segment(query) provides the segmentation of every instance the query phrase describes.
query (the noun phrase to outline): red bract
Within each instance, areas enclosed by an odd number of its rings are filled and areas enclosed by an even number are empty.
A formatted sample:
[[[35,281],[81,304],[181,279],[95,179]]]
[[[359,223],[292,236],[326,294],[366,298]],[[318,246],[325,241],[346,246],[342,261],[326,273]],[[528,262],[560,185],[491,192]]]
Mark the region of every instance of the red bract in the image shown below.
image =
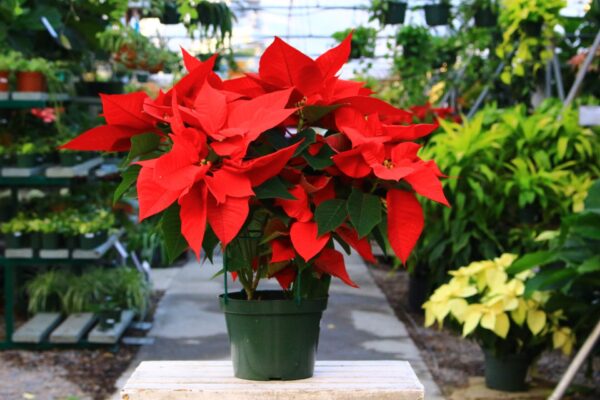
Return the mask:
[[[223,81],[212,72],[214,57],[203,63],[182,50],[187,74],[169,90],[153,99],[142,93],[102,96],[106,124],[90,130],[63,146],[76,150],[129,151],[131,164],[118,192],[125,192],[137,172],[136,185],[140,220],[159,214],[167,248],[174,255],[185,249],[184,242],[199,256],[204,250],[209,258],[217,240],[225,251],[229,270],[245,288],[248,298],[252,298],[261,277],[276,278],[283,289],[301,293],[315,293],[327,287],[326,276],[335,276],[350,286],[357,287],[346,271],[343,255],[335,248],[353,249],[368,262],[376,262],[371,249],[371,239],[387,234],[392,250],[405,263],[425,226],[417,194],[448,206],[440,181],[442,174],[433,161],[422,160],[418,154],[420,146],[412,142],[432,132],[438,124],[411,124],[414,115],[371,96],[372,92],[359,83],[340,79],[338,74],[350,54],[350,36],[339,45],[314,60],[277,38],[260,59],[258,73],[250,73],[241,78]]]

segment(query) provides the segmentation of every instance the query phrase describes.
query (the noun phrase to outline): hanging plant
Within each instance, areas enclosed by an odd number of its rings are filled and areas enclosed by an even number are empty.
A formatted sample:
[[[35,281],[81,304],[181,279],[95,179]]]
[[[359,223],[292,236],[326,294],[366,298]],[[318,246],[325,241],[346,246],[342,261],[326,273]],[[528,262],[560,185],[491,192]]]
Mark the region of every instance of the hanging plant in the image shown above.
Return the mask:
[[[375,52],[377,36],[377,32],[374,28],[359,26],[354,29],[347,29],[343,31],[335,32],[332,36],[337,42],[343,42],[352,32],[351,49],[350,58],[354,59],[367,58],[371,58],[375,57]]]
[[[449,23],[451,6],[449,0],[441,0],[435,3],[424,5],[423,7],[425,14],[425,20],[429,26],[435,26],[446,25]]]
[[[372,0],[370,8],[370,21],[377,20],[383,25],[390,25],[403,24],[404,22],[407,9],[407,2],[398,0]]]

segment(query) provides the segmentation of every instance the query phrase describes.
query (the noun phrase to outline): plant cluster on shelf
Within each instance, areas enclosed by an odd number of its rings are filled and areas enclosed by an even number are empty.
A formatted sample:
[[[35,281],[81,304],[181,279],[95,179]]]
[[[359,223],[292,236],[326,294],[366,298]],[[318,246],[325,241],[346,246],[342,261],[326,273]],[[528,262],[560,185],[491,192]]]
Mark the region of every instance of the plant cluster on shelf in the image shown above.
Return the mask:
[[[94,312],[98,314],[108,311],[132,310],[143,317],[148,309],[150,290],[150,284],[137,269],[127,266],[122,266],[111,268],[88,268],[79,273],[60,268],[55,268],[39,274],[27,283],[26,290],[29,298],[28,303],[28,309],[30,313],[47,312],[60,312],[64,314],[87,312]]]
[[[7,248],[22,248],[27,247],[35,249],[44,248],[79,248],[88,249],[97,247],[106,241],[110,232],[115,230],[116,219],[112,211],[104,209],[95,209],[85,212],[74,209],[67,209],[50,213],[45,215],[29,214],[21,212],[9,221],[0,224],[0,232],[5,236]]]

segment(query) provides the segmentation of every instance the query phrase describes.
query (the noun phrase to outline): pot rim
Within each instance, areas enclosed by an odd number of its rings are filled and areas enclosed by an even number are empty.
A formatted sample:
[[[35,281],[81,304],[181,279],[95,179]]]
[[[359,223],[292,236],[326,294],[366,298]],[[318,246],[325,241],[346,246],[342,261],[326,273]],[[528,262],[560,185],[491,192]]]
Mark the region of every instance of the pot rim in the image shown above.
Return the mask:
[[[243,292],[228,293],[227,303],[225,300],[225,294],[219,295],[219,301],[221,310],[228,314],[257,315],[270,315],[299,314],[322,313],[327,307],[328,297],[309,299],[302,299],[299,303],[294,299],[256,300],[250,301],[238,297],[244,296]],[[273,290],[261,290],[256,293],[283,293],[283,291]]]

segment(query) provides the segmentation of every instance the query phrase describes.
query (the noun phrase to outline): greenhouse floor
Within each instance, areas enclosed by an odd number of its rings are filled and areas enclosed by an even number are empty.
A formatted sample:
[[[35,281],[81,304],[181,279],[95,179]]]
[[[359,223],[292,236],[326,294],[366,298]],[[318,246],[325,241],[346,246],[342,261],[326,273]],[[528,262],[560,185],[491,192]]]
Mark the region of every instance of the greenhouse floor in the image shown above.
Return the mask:
[[[393,359],[408,360],[424,385],[427,399],[435,400],[443,398],[424,361],[402,322],[398,320],[384,295],[375,283],[362,260],[354,255],[346,258],[348,272],[361,289],[353,289],[336,280],[332,285],[330,303],[323,317],[318,358],[322,360],[350,360]],[[154,344],[142,346],[131,366],[121,377],[115,386],[122,387],[139,363],[146,360],[192,360],[225,359],[229,357],[228,341],[224,317],[219,310],[217,295],[223,291],[223,280],[209,278],[219,269],[208,264],[200,267],[194,259],[181,268],[158,270],[153,271],[153,281],[166,291],[155,314],[154,325],[148,336],[154,339]],[[216,265],[220,264],[220,260],[215,260]]]

